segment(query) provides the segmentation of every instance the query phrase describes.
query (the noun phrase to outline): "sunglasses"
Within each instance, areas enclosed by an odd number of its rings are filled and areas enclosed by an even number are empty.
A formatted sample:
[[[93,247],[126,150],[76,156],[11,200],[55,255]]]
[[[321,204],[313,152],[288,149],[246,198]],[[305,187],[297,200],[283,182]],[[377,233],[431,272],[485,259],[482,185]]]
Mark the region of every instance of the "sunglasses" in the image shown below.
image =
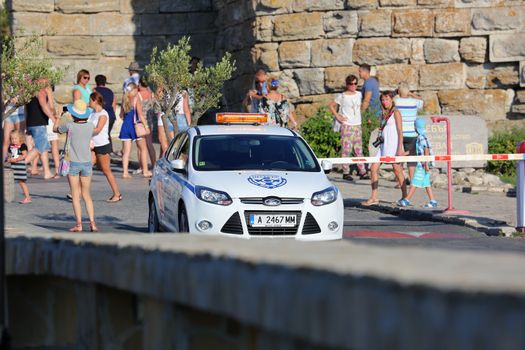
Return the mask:
[[[84,79],[89,80],[90,78],[90,76],[83,76],[82,79]]]
[[[347,85],[358,85],[358,83],[357,82],[353,82],[351,83],[347,83]]]

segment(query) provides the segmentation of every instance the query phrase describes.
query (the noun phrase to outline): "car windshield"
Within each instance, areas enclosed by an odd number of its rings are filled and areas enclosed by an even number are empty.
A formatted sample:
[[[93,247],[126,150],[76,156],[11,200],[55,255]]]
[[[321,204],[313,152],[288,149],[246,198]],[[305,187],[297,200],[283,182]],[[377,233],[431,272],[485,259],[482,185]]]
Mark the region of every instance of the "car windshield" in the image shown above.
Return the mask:
[[[196,170],[207,171],[258,170],[297,171],[318,172],[320,169],[314,155],[304,141],[300,137],[265,135],[211,135],[196,138],[193,156],[193,165]]]

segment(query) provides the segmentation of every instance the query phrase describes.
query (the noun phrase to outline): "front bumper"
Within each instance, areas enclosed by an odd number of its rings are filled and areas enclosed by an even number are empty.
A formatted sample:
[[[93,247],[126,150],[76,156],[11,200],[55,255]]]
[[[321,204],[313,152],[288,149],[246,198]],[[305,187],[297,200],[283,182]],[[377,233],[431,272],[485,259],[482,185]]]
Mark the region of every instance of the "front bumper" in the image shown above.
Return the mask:
[[[190,233],[205,234],[217,234],[248,239],[265,237],[280,238],[294,238],[298,240],[313,241],[332,240],[341,239],[343,234],[344,216],[344,208],[340,193],[338,199],[333,203],[323,206],[313,206],[308,198],[301,203],[281,205],[277,207],[271,207],[263,205],[242,203],[240,199],[234,198],[232,204],[224,207],[199,201],[195,204],[195,210],[187,212],[190,225]],[[249,216],[252,213],[282,214],[287,213],[297,215],[299,219],[297,226],[284,228],[257,228],[249,226]],[[201,230],[198,225],[204,219],[212,224],[212,228],[205,231]],[[337,228],[331,230],[328,224],[336,222]]]

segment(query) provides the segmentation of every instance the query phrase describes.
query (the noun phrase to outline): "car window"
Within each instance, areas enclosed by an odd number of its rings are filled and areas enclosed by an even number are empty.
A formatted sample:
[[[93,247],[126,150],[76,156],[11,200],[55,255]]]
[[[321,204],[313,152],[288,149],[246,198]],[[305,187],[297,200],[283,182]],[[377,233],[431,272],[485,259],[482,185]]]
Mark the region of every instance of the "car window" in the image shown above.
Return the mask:
[[[319,165],[307,144],[300,137],[267,135],[210,135],[196,138],[193,156],[193,165],[196,170],[266,170],[289,171],[320,171]]]
[[[169,162],[170,161],[177,159],[179,149],[181,145],[181,144],[185,139],[186,134],[184,133],[179,133],[172,142],[171,145],[166,153],[166,158]]]
[[[182,146],[181,146],[176,159],[181,159],[187,162],[188,161],[189,151],[189,147],[190,143],[189,141],[189,137],[186,137],[182,139]]]

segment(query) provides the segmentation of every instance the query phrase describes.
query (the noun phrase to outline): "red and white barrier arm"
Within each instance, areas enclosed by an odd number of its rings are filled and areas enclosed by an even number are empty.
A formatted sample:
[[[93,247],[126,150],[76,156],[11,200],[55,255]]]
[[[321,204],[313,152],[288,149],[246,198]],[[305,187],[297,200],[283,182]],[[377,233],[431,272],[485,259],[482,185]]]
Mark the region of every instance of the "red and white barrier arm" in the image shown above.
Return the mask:
[[[393,157],[389,156],[379,157],[359,157],[337,158],[324,158],[318,159],[329,161],[334,165],[343,164],[378,163],[394,163],[417,162],[426,162],[433,161],[437,162],[444,161],[460,162],[465,161],[514,161],[525,160],[525,154],[471,154],[467,155],[442,155],[420,156],[397,156]]]

